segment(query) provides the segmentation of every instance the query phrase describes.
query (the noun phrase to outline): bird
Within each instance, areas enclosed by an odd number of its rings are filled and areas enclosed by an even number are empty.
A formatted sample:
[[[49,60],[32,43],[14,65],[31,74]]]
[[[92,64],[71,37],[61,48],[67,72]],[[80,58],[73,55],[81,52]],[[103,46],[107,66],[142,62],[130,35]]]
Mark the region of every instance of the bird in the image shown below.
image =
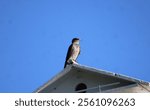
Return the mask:
[[[71,45],[69,46],[68,51],[66,57],[65,64],[64,65],[64,69],[67,65],[74,64],[78,64],[76,60],[78,57],[80,53],[80,42],[79,38],[73,38],[72,41]]]

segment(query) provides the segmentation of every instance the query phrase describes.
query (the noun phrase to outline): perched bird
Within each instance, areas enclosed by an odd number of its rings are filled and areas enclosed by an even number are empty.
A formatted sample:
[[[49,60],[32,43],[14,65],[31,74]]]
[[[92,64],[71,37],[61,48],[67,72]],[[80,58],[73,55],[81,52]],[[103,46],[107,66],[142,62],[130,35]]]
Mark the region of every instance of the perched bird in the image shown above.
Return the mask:
[[[72,40],[72,44],[69,46],[67,54],[65,63],[64,68],[68,65],[71,64],[78,64],[76,61],[77,58],[80,53],[80,47],[79,42],[79,38],[73,38]]]

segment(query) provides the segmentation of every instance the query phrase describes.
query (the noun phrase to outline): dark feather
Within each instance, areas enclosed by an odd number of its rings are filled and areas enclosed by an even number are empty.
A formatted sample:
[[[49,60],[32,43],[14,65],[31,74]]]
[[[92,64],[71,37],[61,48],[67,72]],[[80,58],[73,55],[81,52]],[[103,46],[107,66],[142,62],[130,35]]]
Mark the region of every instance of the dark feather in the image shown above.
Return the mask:
[[[64,69],[66,67],[68,59],[70,58],[72,51],[72,44],[71,44],[68,49],[68,50],[65,62]]]

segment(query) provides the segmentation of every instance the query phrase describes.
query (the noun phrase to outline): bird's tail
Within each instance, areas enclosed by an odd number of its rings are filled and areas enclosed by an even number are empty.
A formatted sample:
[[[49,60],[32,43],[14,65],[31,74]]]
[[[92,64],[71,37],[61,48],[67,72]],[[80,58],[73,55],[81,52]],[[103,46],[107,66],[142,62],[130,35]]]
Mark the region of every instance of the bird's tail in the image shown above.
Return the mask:
[[[65,61],[64,68],[66,67],[67,63],[67,61]]]

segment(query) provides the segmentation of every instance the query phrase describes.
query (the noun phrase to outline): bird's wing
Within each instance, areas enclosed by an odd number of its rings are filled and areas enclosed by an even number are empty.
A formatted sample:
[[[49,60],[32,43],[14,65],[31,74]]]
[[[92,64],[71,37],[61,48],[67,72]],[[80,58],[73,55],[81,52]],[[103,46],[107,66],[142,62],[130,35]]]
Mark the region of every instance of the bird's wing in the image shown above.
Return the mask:
[[[66,57],[64,68],[66,67],[67,61],[70,57],[72,54],[73,49],[73,45],[71,44],[68,49],[68,51]]]

